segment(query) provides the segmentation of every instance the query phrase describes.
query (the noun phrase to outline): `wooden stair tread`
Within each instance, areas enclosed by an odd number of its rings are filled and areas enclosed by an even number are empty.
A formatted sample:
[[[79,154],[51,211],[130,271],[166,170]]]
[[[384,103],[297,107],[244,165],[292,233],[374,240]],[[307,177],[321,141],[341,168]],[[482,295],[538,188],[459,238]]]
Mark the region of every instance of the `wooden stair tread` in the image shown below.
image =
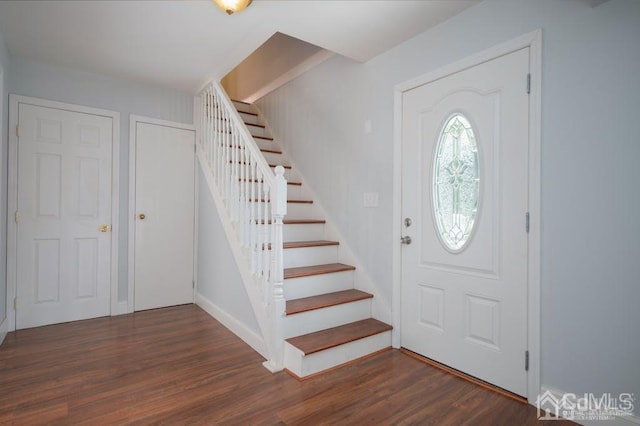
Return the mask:
[[[339,245],[339,242],[335,241],[321,240],[312,240],[310,241],[283,242],[283,249],[314,247]]]
[[[245,125],[250,126],[256,127],[263,128],[263,129],[267,127],[265,125],[250,123],[244,122]]]
[[[250,182],[261,183],[264,181],[256,179],[251,180],[247,179],[238,179],[239,181],[244,182],[248,181]],[[302,184],[301,182],[289,181],[287,181],[287,184],[290,185],[297,186],[301,186]]]
[[[250,106],[252,106],[252,104],[247,102],[242,101],[233,99],[230,100],[233,102],[234,102]]]
[[[284,219],[282,224],[288,225],[309,224],[325,224],[326,222],[325,220],[317,219]]]
[[[290,300],[286,301],[286,315],[290,315],[342,304],[353,302],[366,299],[373,298],[373,295],[359,290],[352,289],[348,290],[335,292],[298,299]]]
[[[320,351],[328,349],[391,330],[392,326],[371,318],[328,329],[292,338],[286,339],[287,342],[303,352],[306,356]]]
[[[268,137],[262,136],[250,135],[254,138],[272,141],[275,140],[271,137]]]
[[[293,278],[297,278],[309,276],[325,274],[353,270],[357,269],[353,266],[340,263],[330,263],[332,264],[311,265],[311,266],[284,268],[284,279]]]
[[[247,162],[243,161],[238,161],[234,162],[233,160],[229,160],[229,163],[232,164],[236,163],[237,164],[245,165],[249,165]],[[286,169],[290,169],[293,167],[289,165],[280,165],[284,168]],[[271,168],[274,168],[278,166],[278,165],[269,164],[267,165]]]
[[[268,149],[258,147],[261,152],[268,153],[276,154],[281,155],[283,151]],[[242,149],[243,147],[240,146],[226,145],[230,148]]]
[[[283,222],[284,225],[291,225],[312,224],[325,224],[326,222],[325,220],[317,219],[284,219]],[[263,219],[262,221],[258,221],[258,224],[264,224],[265,222]],[[267,223],[267,224],[271,224],[273,223],[270,219]]]
[[[287,203],[298,204],[313,204],[313,200],[307,200],[293,199],[289,199],[288,198]],[[250,202],[254,202],[258,201],[261,202],[265,202],[265,199],[251,199]]]
[[[247,111],[239,110],[238,108],[238,112],[244,114],[255,116],[257,117],[259,115],[256,113]]]

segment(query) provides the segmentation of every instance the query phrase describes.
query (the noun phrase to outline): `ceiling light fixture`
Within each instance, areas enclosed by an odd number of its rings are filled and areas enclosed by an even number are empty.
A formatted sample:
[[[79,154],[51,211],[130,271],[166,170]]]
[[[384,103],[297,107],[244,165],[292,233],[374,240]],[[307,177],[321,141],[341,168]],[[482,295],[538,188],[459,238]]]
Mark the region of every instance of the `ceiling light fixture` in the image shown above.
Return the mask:
[[[229,15],[231,15],[234,13],[240,12],[250,5],[252,2],[252,0],[212,0],[218,7]]]

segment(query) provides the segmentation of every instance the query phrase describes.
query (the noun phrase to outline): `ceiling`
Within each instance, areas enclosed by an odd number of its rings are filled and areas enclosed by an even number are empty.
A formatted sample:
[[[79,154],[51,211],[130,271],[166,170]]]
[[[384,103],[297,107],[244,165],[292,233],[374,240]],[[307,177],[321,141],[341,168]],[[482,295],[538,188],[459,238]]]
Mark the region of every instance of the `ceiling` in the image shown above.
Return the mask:
[[[229,17],[207,0],[144,1],[21,1],[0,1],[0,31],[11,55],[60,66],[90,71],[194,93],[212,79],[220,79],[276,32],[281,32],[361,62],[366,61],[445,20],[474,4],[479,0],[375,0],[255,0],[251,6],[241,13]]]

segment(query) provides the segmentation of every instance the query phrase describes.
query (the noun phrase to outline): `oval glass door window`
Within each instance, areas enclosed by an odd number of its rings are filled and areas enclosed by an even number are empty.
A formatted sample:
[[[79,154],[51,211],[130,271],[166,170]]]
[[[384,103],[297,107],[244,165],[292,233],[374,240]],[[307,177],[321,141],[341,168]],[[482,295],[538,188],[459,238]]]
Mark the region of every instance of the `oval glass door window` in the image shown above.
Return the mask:
[[[472,234],[478,210],[480,187],[478,150],[474,131],[469,121],[464,115],[456,113],[446,121],[441,131],[435,154],[433,172],[433,193],[432,202],[437,232],[442,243],[449,251],[456,252],[462,251],[468,243]]]

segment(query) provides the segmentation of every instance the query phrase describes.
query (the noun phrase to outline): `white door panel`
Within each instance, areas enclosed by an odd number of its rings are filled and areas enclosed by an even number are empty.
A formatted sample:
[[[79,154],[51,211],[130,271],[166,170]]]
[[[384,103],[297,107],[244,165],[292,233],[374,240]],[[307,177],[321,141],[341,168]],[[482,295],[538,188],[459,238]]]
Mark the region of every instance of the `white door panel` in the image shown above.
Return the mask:
[[[111,214],[112,118],[20,103],[18,111],[20,134],[18,144],[18,209],[20,216],[17,228],[17,296],[16,329],[102,316],[110,314],[111,232],[100,232],[101,225],[111,226]]]
[[[525,395],[527,377],[525,369],[527,293],[527,236],[525,227],[528,193],[528,99],[525,82],[529,67],[529,51],[528,47],[413,89],[403,94],[402,149],[403,164],[402,181],[402,218],[411,218],[411,225],[403,228],[403,235],[412,236],[413,243],[402,248],[402,346],[440,362],[521,395]],[[445,123],[452,123],[451,148],[440,154],[439,141],[444,138]],[[463,151],[463,133],[475,137],[476,150]],[[437,213],[433,207],[436,201],[452,206],[450,215]],[[436,154],[445,165],[437,176],[434,167]],[[477,203],[468,200],[475,200],[473,188],[477,188]],[[458,123],[453,117],[464,117]]]
[[[194,131],[146,123],[138,122],[136,126],[135,155],[136,166],[135,185],[135,209],[136,213],[135,230],[135,259],[134,298],[136,311],[193,302],[194,228]]]

